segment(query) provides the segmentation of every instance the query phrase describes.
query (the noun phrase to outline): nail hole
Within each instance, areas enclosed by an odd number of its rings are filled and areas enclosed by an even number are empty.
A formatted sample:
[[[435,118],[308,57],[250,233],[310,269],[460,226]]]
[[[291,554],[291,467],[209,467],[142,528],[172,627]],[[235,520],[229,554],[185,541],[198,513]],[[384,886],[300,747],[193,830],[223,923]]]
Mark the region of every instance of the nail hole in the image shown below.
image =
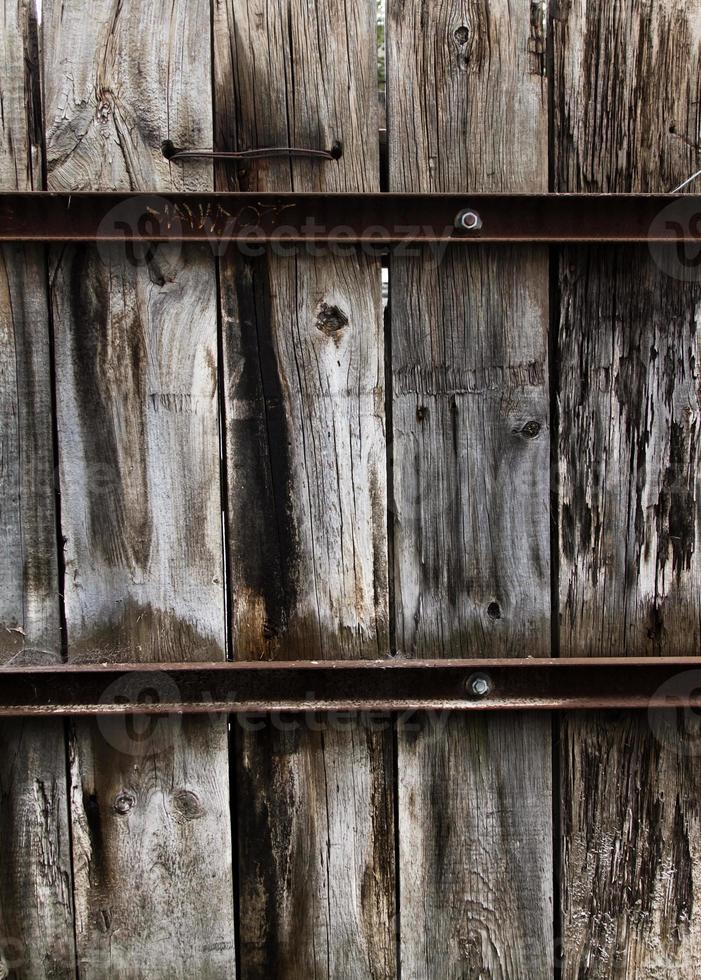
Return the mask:
[[[177,149],[171,140],[164,140],[161,145],[162,153],[165,158],[169,160],[179,151]]]
[[[343,144],[339,139],[333,142],[330,150],[332,158],[336,160],[340,159],[343,155]]]
[[[487,613],[489,617],[493,620],[497,620],[501,618],[501,609],[499,603],[495,601],[489,603],[487,609]]]

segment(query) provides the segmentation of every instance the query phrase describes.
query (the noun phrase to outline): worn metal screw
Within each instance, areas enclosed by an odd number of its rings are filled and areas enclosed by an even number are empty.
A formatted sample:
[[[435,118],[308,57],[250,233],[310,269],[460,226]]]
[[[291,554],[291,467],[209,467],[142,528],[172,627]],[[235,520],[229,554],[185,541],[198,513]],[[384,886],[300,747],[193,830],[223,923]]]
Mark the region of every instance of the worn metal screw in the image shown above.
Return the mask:
[[[471,231],[475,231],[482,228],[482,220],[478,212],[471,209],[463,209],[456,217],[455,222],[455,226],[460,229]]]
[[[475,673],[470,676],[467,681],[466,686],[469,694],[476,698],[482,698],[491,692],[492,688],[492,682],[489,676],[483,673]]]
[[[123,790],[116,796],[114,803],[114,808],[116,812],[122,815],[126,814],[132,809],[136,802],[136,797],[132,792]]]

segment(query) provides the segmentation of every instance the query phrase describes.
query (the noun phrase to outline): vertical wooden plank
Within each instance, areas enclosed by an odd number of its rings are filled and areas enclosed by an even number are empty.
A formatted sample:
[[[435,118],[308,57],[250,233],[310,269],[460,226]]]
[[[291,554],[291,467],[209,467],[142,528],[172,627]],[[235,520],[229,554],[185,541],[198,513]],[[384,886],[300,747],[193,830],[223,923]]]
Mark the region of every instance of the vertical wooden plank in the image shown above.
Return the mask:
[[[53,254],[52,270],[63,531],[65,539],[65,597],[69,659],[100,661],[222,659],[225,637],[218,428],[216,279],[213,259],[204,248],[123,249],[72,247]],[[226,977],[234,971],[233,899],[226,720],[162,719],[153,724],[76,722],[71,736],[72,804],[78,954],[81,975]],[[180,146],[211,143],[210,10],[207,2],[119,0],[110,4],[48,2],[44,7],[48,180],[51,190],[206,190],[212,187],[211,166],[170,166],[161,153],[161,140],[170,139]]]
[[[286,254],[280,249],[255,257],[230,253],[221,262],[228,484],[229,563],[235,655],[240,658],[376,657],[388,653],[386,503],[383,334],[378,260],[354,250]],[[241,731],[237,791],[240,839],[241,971],[244,978],[391,977],[395,970],[391,736],[387,719],[377,732],[357,720],[298,718],[292,731],[280,731],[279,719],[270,719],[261,731]],[[342,141],[344,154],[338,162],[264,161],[219,173],[218,187],[257,190],[378,191],[379,187],[374,5],[366,0],[285,0],[277,4],[220,0],[215,5],[215,54],[217,145],[223,150],[282,144],[326,149]]]
[[[2,246],[0,258],[0,663],[47,663],[61,659],[61,648],[54,497],[49,325],[44,254],[41,249]],[[0,865],[0,975],[24,977],[74,977],[75,962],[64,727],[61,721],[6,721],[0,723],[0,837],[3,843]],[[37,26],[32,3],[19,0],[4,5],[0,17],[0,187],[4,190],[42,190],[42,149]]]
[[[485,249],[396,258],[391,261],[394,566],[397,649],[407,656],[548,655],[550,647],[548,300],[548,263],[545,249]],[[413,977],[546,977],[552,974],[552,881],[550,729],[547,717],[475,718],[456,716],[423,718],[418,731],[402,728],[399,735],[399,852],[401,962],[403,975]],[[387,15],[387,75],[391,191],[445,192],[471,191],[545,191],[548,179],[544,4],[389,1]]]
[[[560,639],[562,655],[696,655],[699,643],[699,393],[696,375],[701,282],[691,255],[686,265],[672,249],[665,264],[645,247],[564,250],[560,265],[559,389],[560,419],[558,442],[559,480]],[[684,713],[677,728],[646,717],[574,716],[562,730],[563,816],[562,892],[564,976],[601,978],[694,976],[700,973],[699,928],[693,911],[700,884],[697,740],[698,721]],[[701,4],[697,1],[574,0],[554,5],[556,190],[563,191],[668,191],[698,169],[701,93]]]

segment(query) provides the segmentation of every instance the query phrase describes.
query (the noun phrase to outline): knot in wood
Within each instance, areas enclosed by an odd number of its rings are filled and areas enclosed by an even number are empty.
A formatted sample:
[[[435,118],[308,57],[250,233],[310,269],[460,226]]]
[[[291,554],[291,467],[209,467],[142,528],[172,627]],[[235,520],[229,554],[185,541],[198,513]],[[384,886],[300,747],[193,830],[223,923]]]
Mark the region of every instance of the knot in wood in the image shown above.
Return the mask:
[[[522,427],[521,432],[526,438],[533,439],[537,437],[541,430],[541,424],[534,420],[529,421]]]
[[[347,316],[338,306],[321,303],[317,314],[316,327],[328,336],[334,337],[344,328],[348,325],[349,321]]]
[[[454,32],[454,37],[458,44],[463,45],[467,43],[470,36],[470,32],[468,27],[464,25],[460,25]]]
[[[487,613],[491,620],[496,620],[500,619],[502,615],[500,606],[498,602],[493,601],[489,603],[487,609]]]
[[[176,789],[172,795],[171,802],[172,808],[178,816],[185,820],[194,820],[202,817],[205,812],[204,808],[198,796],[192,791],[185,789]]]

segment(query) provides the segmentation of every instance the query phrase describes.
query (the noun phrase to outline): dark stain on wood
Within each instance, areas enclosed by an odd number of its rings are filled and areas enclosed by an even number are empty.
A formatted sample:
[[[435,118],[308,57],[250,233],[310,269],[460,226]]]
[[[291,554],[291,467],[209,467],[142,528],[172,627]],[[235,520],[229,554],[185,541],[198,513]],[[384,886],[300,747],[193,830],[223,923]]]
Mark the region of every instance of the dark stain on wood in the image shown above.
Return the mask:
[[[121,316],[116,316],[112,307],[109,286],[109,260],[106,265],[93,247],[81,246],[64,255],[71,313],[75,328],[71,333],[73,369],[78,380],[75,387],[80,403],[80,417],[73,423],[80,426],[83,443],[91,546],[111,565],[135,564],[144,569],[148,564],[153,531],[150,512],[147,455],[140,449],[147,444],[145,417],[148,393],[145,389],[147,352],[144,330],[136,305],[126,304]],[[115,426],[126,426],[128,445],[134,450],[125,458],[120,450],[125,434],[116,435]],[[120,276],[126,271],[120,265]]]
[[[560,496],[560,546],[564,570],[561,582],[566,649],[585,650],[598,643],[600,655],[654,651],[646,648],[645,639],[661,640],[661,630],[649,633],[643,619],[652,604],[667,621],[664,608],[676,607],[674,631],[668,622],[667,643],[690,651],[699,638],[698,618],[690,601],[698,575],[696,555],[698,487],[699,402],[696,383],[694,310],[701,299],[701,286],[693,282],[670,282],[645,249],[566,249],[559,264],[562,307],[559,335],[561,427],[558,440],[561,476],[566,480]],[[610,618],[603,610],[604,597],[609,610],[618,612]]]
[[[284,923],[279,914],[278,900],[280,883],[284,883],[285,889],[304,888],[305,874],[297,875],[289,850],[294,837],[292,826],[295,809],[294,787],[286,763],[287,754],[294,751],[294,742],[287,733],[282,742],[274,731],[270,718],[248,719],[257,728],[255,735],[242,736],[244,752],[239,762],[238,781],[240,798],[251,803],[239,810],[239,844],[241,865],[247,872],[241,883],[240,902],[247,909],[245,923],[256,923],[255,932],[244,928],[242,936],[241,961],[246,964],[246,975],[249,980],[266,980],[271,976],[292,976],[292,966],[287,961],[283,945]],[[302,931],[309,912],[302,907],[298,927]],[[295,941],[301,945],[299,934]]]
[[[667,556],[671,552],[673,571],[679,583],[683,572],[690,570],[696,542],[696,474],[697,464],[696,455],[698,442],[697,433],[697,423],[695,419],[686,426],[672,420],[670,427],[669,463],[664,473],[657,514],[661,556],[661,570],[663,574]]]
[[[270,299],[270,271],[267,258],[249,259],[234,257],[224,265],[221,279],[225,329],[231,332],[227,345],[229,460],[230,493],[227,517],[232,533],[228,536],[239,590],[243,596],[241,619],[235,615],[236,655],[240,657],[260,656],[268,646],[277,646],[284,636],[297,602],[298,537],[291,504],[295,491],[289,448],[290,442],[283,387],[272,334]],[[261,598],[262,610],[255,605],[250,613],[248,596]]]
[[[568,749],[563,755],[563,790],[573,801],[563,812],[564,870],[564,903],[566,911],[578,905],[586,932],[573,929],[567,918],[565,934],[565,976],[583,976],[577,965],[588,963],[592,976],[618,978],[634,975],[667,976],[676,968],[685,976],[696,975],[690,964],[698,964],[698,953],[690,951],[694,880],[691,838],[698,834],[698,803],[694,795],[694,759],[683,739],[691,733],[674,725],[665,729],[668,739],[651,738],[646,716],[635,713],[612,718],[611,714],[574,716],[564,725]],[[694,745],[698,737],[698,721],[694,722]]]
[[[659,266],[646,248],[578,248],[562,250],[559,273],[561,308],[558,340],[560,425],[557,443],[561,620],[560,648],[563,655],[695,654],[700,644],[698,530],[698,420],[701,409],[696,371],[696,340],[701,281],[686,281],[689,270],[671,250]],[[662,714],[570,715],[561,731],[564,976],[598,978],[697,976],[701,973],[698,927],[690,913],[697,884],[693,859],[699,839],[698,721],[685,712]],[[553,6],[554,189],[558,191],[637,192],[670,190],[697,169],[701,56],[698,27],[701,9],[697,0],[642,4],[636,0],[567,0]]]
[[[107,617],[97,626],[82,631],[71,643],[71,659],[76,662],[101,662],[124,663],[139,661],[150,662],[182,662],[190,660],[213,662],[223,659],[223,649],[218,640],[199,631],[195,625],[184,620],[171,611],[159,609],[148,603],[139,603],[131,599],[116,600],[114,616]]]
[[[90,861],[91,871],[91,878],[94,874],[94,880],[99,880],[101,874],[104,849],[100,806],[96,792],[83,789],[83,808],[85,815],[91,843],[91,857]]]
[[[694,10],[689,10],[682,0],[653,4],[630,0],[614,3],[604,0],[583,5],[580,0],[562,0],[554,5],[555,67],[556,182],[559,189],[573,191],[624,191],[657,192],[670,190],[697,168],[699,120],[698,79],[692,77],[698,66],[698,51],[694,46]],[[581,65],[581,80],[572,80],[573,65]],[[571,98],[575,91],[582,101]]]

